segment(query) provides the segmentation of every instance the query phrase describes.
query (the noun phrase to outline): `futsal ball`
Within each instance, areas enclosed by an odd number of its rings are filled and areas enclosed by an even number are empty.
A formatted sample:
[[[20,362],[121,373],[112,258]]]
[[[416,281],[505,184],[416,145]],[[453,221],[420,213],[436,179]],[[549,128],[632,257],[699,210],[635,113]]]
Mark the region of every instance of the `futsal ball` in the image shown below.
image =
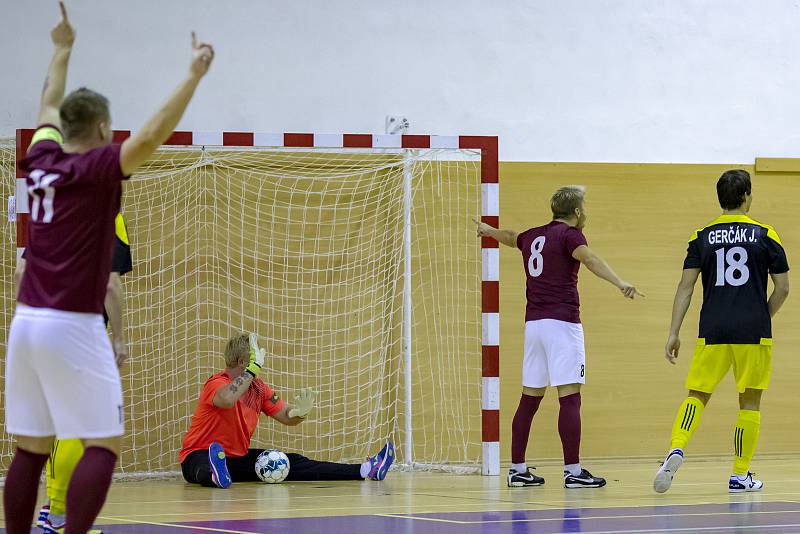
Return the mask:
[[[266,483],[280,483],[289,475],[290,463],[288,458],[282,451],[275,449],[270,449],[262,452],[257,458],[255,465],[255,471],[260,480]]]

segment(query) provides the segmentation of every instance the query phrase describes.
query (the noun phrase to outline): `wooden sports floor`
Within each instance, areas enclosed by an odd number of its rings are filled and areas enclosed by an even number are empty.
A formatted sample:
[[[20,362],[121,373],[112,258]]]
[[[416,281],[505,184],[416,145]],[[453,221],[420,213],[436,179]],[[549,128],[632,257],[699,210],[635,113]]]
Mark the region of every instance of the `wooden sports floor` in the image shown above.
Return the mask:
[[[413,534],[485,533],[500,534],[544,533],[755,532],[800,533],[800,487],[796,486],[800,473],[796,457],[759,458],[754,465],[766,486],[760,494],[730,494],[726,491],[730,465],[729,459],[688,458],[669,493],[658,495],[651,490],[652,477],[658,465],[655,460],[622,460],[587,462],[586,467],[608,479],[608,485],[601,489],[566,490],[560,483],[560,463],[540,464],[537,472],[548,480],[545,487],[507,489],[504,477],[392,471],[384,482],[286,483],[277,485],[239,484],[228,490],[213,490],[190,486],[178,480],[115,483],[98,522],[106,533],[256,533],[289,534],[380,533]]]

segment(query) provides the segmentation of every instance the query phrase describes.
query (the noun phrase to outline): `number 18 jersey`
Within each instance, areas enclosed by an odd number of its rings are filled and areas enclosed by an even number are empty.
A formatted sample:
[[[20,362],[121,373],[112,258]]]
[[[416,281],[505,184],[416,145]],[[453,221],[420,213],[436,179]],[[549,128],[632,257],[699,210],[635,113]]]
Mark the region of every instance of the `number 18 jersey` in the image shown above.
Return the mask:
[[[706,344],[759,344],[772,338],[771,323],[766,297],[769,274],[786,273],[790,268],[779,236],[772,227],[758,222],[744,215],[722,215],[703,228],[696,231],[690,239],[684,269],[697,268],[701,270],[704,295],[700,318],[699,338],[704,339]]]
[[[588,244],[581,230],[558,221],[552,221],[547,225],[530,229],[517,236],[517,247],[521,250],[526,274],[526,289],[527,303],[525,321],[552,319],[573,323],[580,323],[579,298],[577,286],[580,263],[571,256],[577,247]]]

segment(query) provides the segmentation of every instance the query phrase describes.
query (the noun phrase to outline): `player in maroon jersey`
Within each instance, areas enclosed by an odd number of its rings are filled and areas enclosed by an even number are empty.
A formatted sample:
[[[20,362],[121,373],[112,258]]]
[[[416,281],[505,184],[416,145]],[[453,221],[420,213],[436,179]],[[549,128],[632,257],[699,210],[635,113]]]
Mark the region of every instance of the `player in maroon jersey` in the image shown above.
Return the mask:
[[[496,229],[484,223],[478,223],[478,235],[491,237],[503,244],[521,249],[527,280],[527,299],[523,369],[523,392],[512,425],[512,465],[508,475],[508,485],[512,487],[537,486],[544,483],[544,479],[532,473],[526,463],[525,456],[532,420],[549,385],[558,388],[560,407],[558,427],[564,453],[564,483],[566,488],[601,487],[607,482],[602,478],[596,477],[580,466],[579,455],[581,430],[580,409],[581,402],[580,391],[586,375],[583,329],[580,320],[577,284],[580,264],[584,264],[592,273],[616,286],[627,299],[642,294],[632,285],[618,277],[606,262],[590,249],[582,232],[587,216],[584,200],[585,188],[578,186],[561,187],[551,198],[553,220],[545,226],[535,227],[519,234],[514,231]]]
[[[113,145],[107,98],[85,88],[64,96],[67,67],[75,35],[61,2],[62,18],[50,33],[55,48],[42,95],[37,129],[27,154],[19,165],[27,174],[30,214],[27,239],[27,261],[9,334],[5,383],[6,430],[17,437],[17,448],[7,474],[4,491],[5,528],[9,534],[30,532],[40,475],[55,437],[83,439],[86,451],[74,471],[67,494],[66,534],[87,532],[105,501],[124,430],[121,382],[113,350],[103,324],[103,305],[111,266],[115,216],[120,210],[121,182],[143,164],[173,131],[214,57],[212,46],[194,41],[190,71],[161,109],[121,145]]]

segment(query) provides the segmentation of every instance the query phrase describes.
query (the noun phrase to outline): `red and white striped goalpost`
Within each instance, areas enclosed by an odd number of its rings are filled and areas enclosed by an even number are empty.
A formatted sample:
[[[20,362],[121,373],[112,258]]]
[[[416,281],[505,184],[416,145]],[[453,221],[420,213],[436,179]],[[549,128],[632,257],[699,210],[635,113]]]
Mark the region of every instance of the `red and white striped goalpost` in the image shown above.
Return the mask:
[[[407,134],[335,134],[193,131],[175,131],[163,145],[170,146],[207,146],[285,148],[439,149],[464,149],[481,150],[481,221],[495,227],[499,227],[499,183],[498,140],[497,136],[442,136]],[[482,257],[482,461],[481,474],[500,475],[499,418],[499,273],[499,243],[491,237],[481,237]],[[16,221],[18,258],[26,246],[27,226],[29,213],[24,173],[16,166]],[[16,157],[17,163],[25,155],[35,129],[16,129]],[[114,142],[121,142],[132,134],[130,130],[114,130]]]

